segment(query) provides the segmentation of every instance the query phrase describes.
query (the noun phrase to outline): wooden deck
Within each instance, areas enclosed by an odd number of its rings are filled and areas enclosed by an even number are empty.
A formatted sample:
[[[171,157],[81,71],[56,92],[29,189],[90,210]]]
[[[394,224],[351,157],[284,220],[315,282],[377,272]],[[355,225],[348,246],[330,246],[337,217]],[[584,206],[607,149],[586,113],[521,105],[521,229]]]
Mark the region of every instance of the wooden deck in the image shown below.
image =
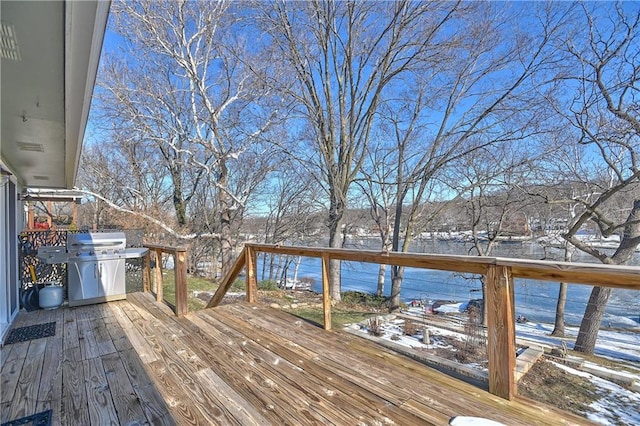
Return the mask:
[[[445,425],[455,415],[481,416],[512,425],[587,424],[585,420],[525,400],[506,401],[358,337],[338,332],[328,332],[280,311],[262,305],[236,304],[222,306],[177,318],[165,305],[155,302],[149,293],[134,293],[125,300],[104,304],[20,314],[14,327],[56,321],[57,331],[55,336],[4,346],[1,351],[2,368],[0,424],[52,408],[54,425],[153,424],[289,425],[318,424]]]

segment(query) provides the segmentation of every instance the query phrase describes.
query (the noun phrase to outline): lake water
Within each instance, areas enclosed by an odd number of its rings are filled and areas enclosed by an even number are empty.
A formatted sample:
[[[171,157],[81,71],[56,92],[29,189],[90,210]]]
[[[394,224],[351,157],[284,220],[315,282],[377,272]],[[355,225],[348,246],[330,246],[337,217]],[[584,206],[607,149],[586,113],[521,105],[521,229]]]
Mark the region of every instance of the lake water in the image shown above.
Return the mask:
[[[401,294],[401,299],[405,302],[416,300],[424,301],[447,300],[462,302],[482,297],[479,278],[463,274],[414,268],[406,268]],[[533,321],[554,323],[559,283],[522,279],[515,279],[516,316],[522,315]],[[615,289],[605,311],[603,325],[608,326],[629,328],[640,327],[640,291]],[[342,262],[342,290],[375,293],[377,284],[378,265],[358,262]],[[541,246],[535,243],[520,243],[518,244],[501,244],[493,251],[492,256],[534,259],[561,260],[563,251],[557,249],[549,249],[545,252]],[[568,290],[565,319],[568,324],[580,324],[592,287],[587,285],[569,284]],[[470,244],[453,241],[424,240],[413,243],[412,251],[416,252],[442,254],[469,254]],[[314,281],[313,290],[321,293],[321,264],[319,258],[301,258],[297,278],[312,277]],[[349,243],[346,248],[376,249],[368,240],[356,240]],[[577,262],[595,263],[592,257],[577,252],[572,261]],[[390,271],[387,267],[385,283],[385,296],[390,294]],[[291,265],[287,272],[287,278],[294,278],[294,265]],[[640,255],[636,254],[631,264],[640,265]]]

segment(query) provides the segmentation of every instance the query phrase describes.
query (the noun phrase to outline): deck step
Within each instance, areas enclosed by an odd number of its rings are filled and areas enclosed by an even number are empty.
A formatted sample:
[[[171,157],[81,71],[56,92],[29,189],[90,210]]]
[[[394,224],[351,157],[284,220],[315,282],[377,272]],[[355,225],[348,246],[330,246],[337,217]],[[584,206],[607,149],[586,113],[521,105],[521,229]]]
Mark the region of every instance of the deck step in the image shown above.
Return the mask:
[[[534,346],[530,346],[517,356],[516,361],[516,383],[525,375],[544,353],[544,350],[540,347]]]

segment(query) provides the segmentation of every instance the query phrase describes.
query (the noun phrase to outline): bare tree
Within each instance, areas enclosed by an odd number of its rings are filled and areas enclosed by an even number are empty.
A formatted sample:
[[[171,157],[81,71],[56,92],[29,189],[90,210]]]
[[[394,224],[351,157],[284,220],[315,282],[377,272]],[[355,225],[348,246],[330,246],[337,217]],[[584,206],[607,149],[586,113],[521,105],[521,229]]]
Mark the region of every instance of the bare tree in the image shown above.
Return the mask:
[[[171,198],[176,224],[164,223],[179,238],[212,237],[219,239],[223,268],[231,264],[234,235],[249,197],[271,168],[271,155],[266,140],[277,110],[262,103],[271,99],[263,83],[266,62],[262,56],[263,52],[238,29],[244,20],[243,5],[225,2],[193,2],[117,1],[112,4],[113,29],[122,39],[117,52],[107,54],[99,77],[101,122],[111,135],[128,135],[131,143],[144,148],[129,160],[133,168],[144,152],[154,151],[159,167],[166,171],[161,183],[171,188]],[[204,218],[209,207],[217,214],[215,220]],[[199,202],[192,205],[193,197],[199,197]],[[189,219],[198,218],[195,223]]]
[[[413,2],[401,0],[393,3],[348,1],[342,2],[311,1],[307,2],[280,2],[274,7],[266,4],[261,21],[262,28],[268,33],[291,74],[279,85],[286,95],[296,101],[298,115],[303,118],[312,149],[304,153],[299,147],[297,156],[305,162],[313,165],[317,180],[327,192],[328,210],[329,246],[340,247],[343,216],[346,208],[348,192],[362,165],[364,151],[369,139],[376,112],[386,90],[393,86],[403,74],[430,56],[438,54],[447,38],[447,32],[443,27],[458,11],[460,3]],[[331,298],[340,301],[340,262],[332,262],[330,266]]]
[[[281,244],[303,237],[308,230],[315,214],[319,207],[315,201],[317,194],[311,179],[302,168],[295,169],[293,163],[290,167],[286,167],[276,174],[269,183],[269,192],[268,197],[265,201],[269,211],[265,224],[264,236],[266,243]]]
[[[554,152],[544,163],[546,167],[539,167],[540,177],[534,180],[542,183],[526,189],[533,200],[538,201],[534,205],[548,210],[539,216],[539,225],[545,237],[539,241],[545,251],[545,258],[552,257],[546,249],[551,248],[561,249],[561,257],[555,260],[571,262],[577,249],[567,240],[562,238],[562,234],[566,232],[567,224],[571,225],[582,211],[582,204],[574,201],[579,198],[585,200],[593,197],[594,186],[587,182],[582,182],[575,180],[575,176],[583,176],[589,174],[588,170],[597,169],[597,166],[584,159],[574,143],[566,139],[567,135],[563,125],[549,143]],[[565,309],[567,298],[568,286],[567,282],[560,282],[553,330],[551,335],[565,337]]]
[[[265,243],[282,244],[303,240],[313,227],[313,221],[317,214],[320,206],[315,201],[318,197],[318,191],[313,183],[313,179],[301,165],[294,161],[283,159],[280,169],[271,176],[262,189],[263,194],[258,200],[263,209],[269,209],[264,220],[264,227],[261,231]],[[276,265],[278,256],[264,254],[263,261],[263,271],[262,276],[269,280],[277,278]]]
[[[527,213],[528,206],[536,202],[521,189],[532,180],[531,175],[542,158],[547,158],[544,153],[534,151],[530,139],[526,143],[516,144],[495,145],[479,149],[453,163],[445,177],[445,181],[459,197],[459,207],[465,210],[470,222],[471,244],[468,253],[480,256],[490,256],[498,246],[514,247],[512,244],[522,243],[522,239],[531,237],[530,220]],[[486,281],[484,276],[475,276],[471,278],[480,280],[483,301],[486,294]],[[485,305],[481,316],[483,323],[488,318]]]
[[[626,3],[602,4],[581,4],[582,23],[562,46],[574,60],[561,70],[556,81],[569,94],[551,99],[551,105],[576,131],[576,141],[584,161],[589,161],[593,168],[573,177],[592,189],[581,194],[577,194],[568,201],[579,204],[581,208],[563,237],[580,250],[607,264],[626,264],[640,242],[640,170],[637,157],[640,141],[640,118],[638,114],[640,71],[637,65],[640,59],[640,12],[637,4]],[[586,353],[593,353],[599,328],[612,288],[594,287],[588,302],[574,349]],[[575,234],[592,222],[603,236],[620,235],[620,243],[613,254],[608,254],[579,239]]]
[[[162,185],[163,177],[162,171],[157,168],[158,159],[147,147],[130,140],[124,140],[117,138],[113,138],[89,144],[82,152],[82,166],[79,172],[78,184],[89,194],[102,194],[87,205],[93,209],[93,227],[97,228],[101,225],[102,217],[107,210],[113,205],[117,205],[121,211],[137,212],[141,216],[149,214],[167,223],[171,222],[169,217],[160,215],[171,206],[166,204],[168,197],[167,188]]]
[[[376,150],[374,146],[368,146],[366,152],[367,158],[362,171],[362,178],[356,181],[369,206],[368,210],[371,218],[375,224],[376,231],[380,239],[382,252],[387,252],[392,250],[391,235],[392,237],[393,210],[395,199],[395,190],[393,184],[387,183],[392,181],[391,177],[394,173],[394,160],[392,152]],[[384,293],[386,271],[387,265],[380,263],[378,270],[376,293],[378,297],[382,297]]]
[[[454,162],[491,146],[509,146],[533,137],[542,131],[538,124],[546,119],[533,90],[536,79],[544,78],[548,68],[556,59],[551,41],[562,25],[564,12],[541,8],[539,19],[540,26],[507,33],[503,29],[504,19],[518,19],[519,11],[503,10],[504,5],[474,5],[468,4],[463,17],[456,19],[456,29],[452,28],[446,43],[439,45],[441,53],[425,60],[420,71],[404,81],[405,91],[394,93],[395,97],[387,100],[380,109],[380,126],[387,129],[379,147],[393,153],[395,169],[391,178],[394,192],[394,224],[392,249],[396,251],[408,251],[422,209],[427,201],[440,192],[438,177]],[[391,309],[399,308],[404,267],[392,267]]]

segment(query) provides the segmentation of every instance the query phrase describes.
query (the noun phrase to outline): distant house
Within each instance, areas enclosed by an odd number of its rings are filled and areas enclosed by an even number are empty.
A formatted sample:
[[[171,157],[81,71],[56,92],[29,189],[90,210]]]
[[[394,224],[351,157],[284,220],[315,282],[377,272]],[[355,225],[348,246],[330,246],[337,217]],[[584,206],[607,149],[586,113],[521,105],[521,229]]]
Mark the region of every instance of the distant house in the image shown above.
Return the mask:
[[[508,216],[504,222],[501,231],[501,235],[506,236],[531,236],[532,234],[531,229],[529,223],[529,219],[525,214],[521,212],[517,212]]]

